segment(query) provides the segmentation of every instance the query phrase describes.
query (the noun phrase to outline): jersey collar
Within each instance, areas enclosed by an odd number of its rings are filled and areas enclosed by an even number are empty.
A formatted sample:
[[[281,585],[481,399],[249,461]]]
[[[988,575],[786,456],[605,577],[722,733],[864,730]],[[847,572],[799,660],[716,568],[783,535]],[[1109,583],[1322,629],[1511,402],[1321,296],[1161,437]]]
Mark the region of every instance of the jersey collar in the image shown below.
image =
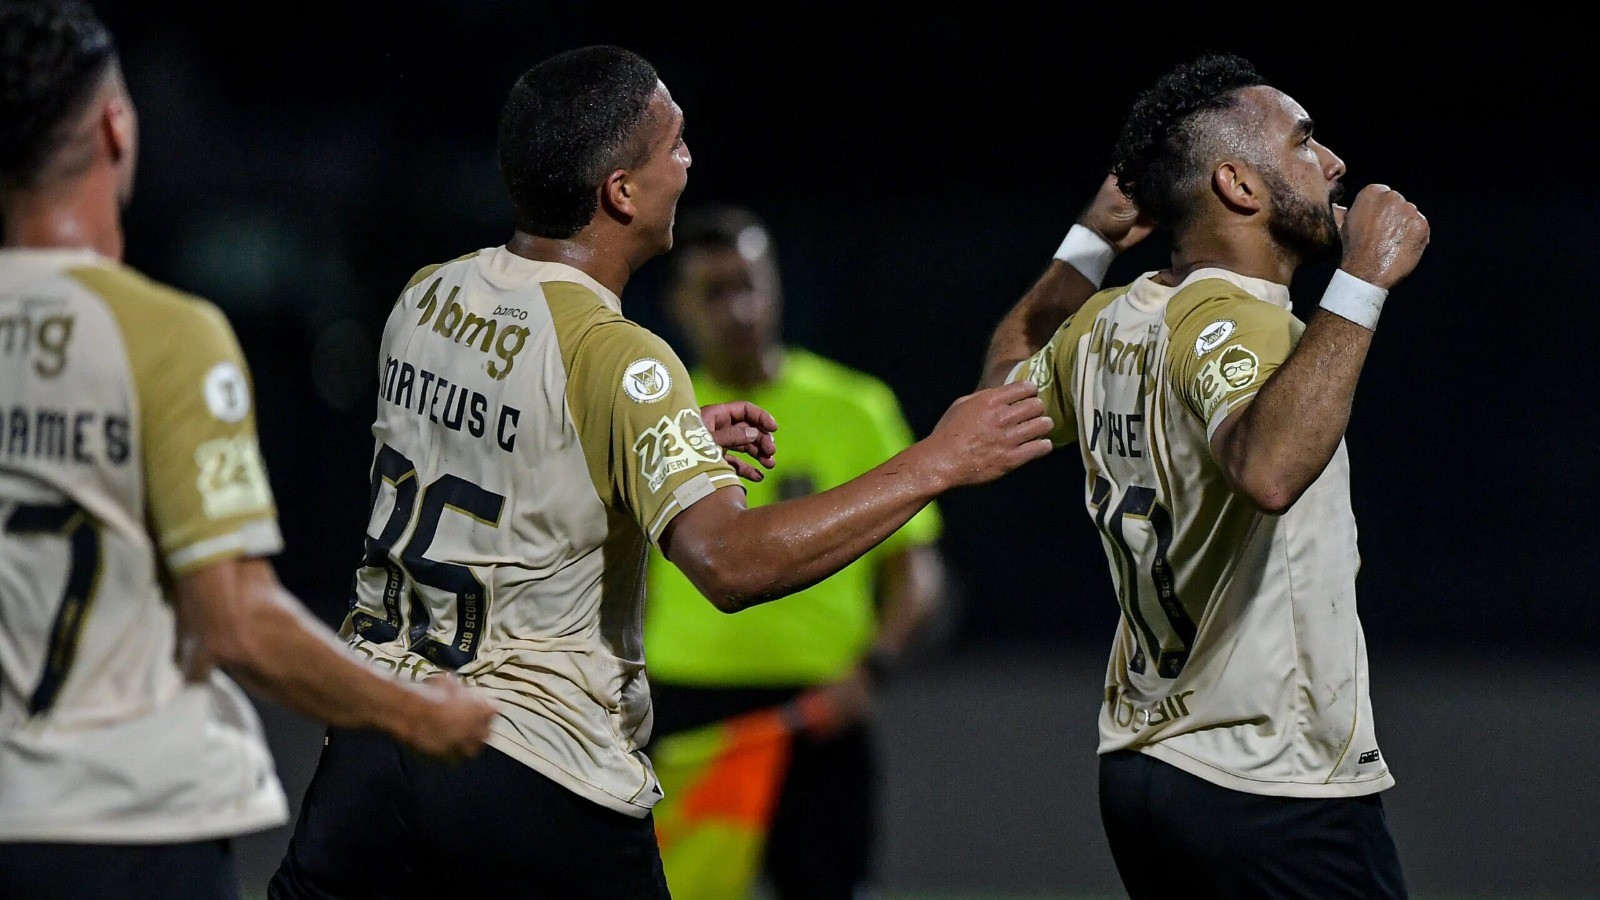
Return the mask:
[[[114,261],[89,248],[0,248],[0,264],[11,266],[25,266],[57,271],[76,267],[113,265]]]
[[[1292,308],[1288,286],[1263,279],[1243,275],[1226,269],[1213,267],[1194,270],[1177,289],[1177,290],[1203,279],[1220,279],[1235,285],[1256,298],[1287,310]]]
[[[511,252],[504,246],[491,247],[487,255],[487,265],[492,272],[519,280],[532,279],[541,282],[559,281],[574,282],[582,285],[595,293],[603,305],[613,312],[621,313],[621,299],[609,289],[581,270],[565,264],[556,262],[532,260]]]

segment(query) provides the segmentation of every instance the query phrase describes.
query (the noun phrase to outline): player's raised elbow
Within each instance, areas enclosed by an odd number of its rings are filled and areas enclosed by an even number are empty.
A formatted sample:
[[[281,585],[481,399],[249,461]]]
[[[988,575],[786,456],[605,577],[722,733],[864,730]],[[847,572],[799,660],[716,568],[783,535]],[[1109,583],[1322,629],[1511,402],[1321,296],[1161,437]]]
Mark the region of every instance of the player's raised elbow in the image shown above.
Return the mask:
[[[737,613],[764,601],[758,582],[743,561],[730,558],[709,560],[701,569],[699,577],[691,576],[691,580],[706,598],[718,611],[729,614]]]

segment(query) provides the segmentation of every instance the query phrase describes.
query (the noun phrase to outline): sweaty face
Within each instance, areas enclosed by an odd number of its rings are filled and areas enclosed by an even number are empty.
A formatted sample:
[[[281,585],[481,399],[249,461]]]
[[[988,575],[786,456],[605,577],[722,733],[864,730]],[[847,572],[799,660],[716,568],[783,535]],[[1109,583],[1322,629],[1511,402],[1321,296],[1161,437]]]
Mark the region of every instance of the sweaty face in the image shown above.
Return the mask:
[[[1246,91],[1247,101],[1258,103],[1264,113],[1261,128],[1266,158],[1259,161],[1259,171],[1266,185],[1270,203],[1268,225],[1272,238],[1305,261],[1321,258],[1338,250],[1339,236],[1333,205],[1344,195],[1341,180],[1345,170],[1342,160],[1313,138],[1313,122],[1297,102],[1273,88],[1257,87]]]
[[[653,240],[655,252],[659,253],[671,249],[672,229],[678,200],[686,186],[688,169],[692,160],[684,138],[684,115],[663,84],[659,83],[651,99],[646,127],[649,131],[647,138],[648,155],[645,162],[630,169],[630,178],[636,190],[634,200],[637,211],[635,224]]]
[[[764,252],[749,259],[736,248],[698,247],[688,250],[680,263],[678,281],[673,300],[677,322],[694,347],[694,352],[701,360],[756,360],[777,341],[779,306],[775,271]]]

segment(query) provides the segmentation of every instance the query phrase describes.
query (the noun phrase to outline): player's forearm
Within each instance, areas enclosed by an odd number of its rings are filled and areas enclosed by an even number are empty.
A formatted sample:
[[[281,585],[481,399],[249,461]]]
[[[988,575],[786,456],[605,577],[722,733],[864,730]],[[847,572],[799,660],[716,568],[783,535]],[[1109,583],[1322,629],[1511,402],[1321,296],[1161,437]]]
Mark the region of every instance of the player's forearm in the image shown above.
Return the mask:
[[[279,584],[264,560],[239,562],[219,578],[212,578],[202,589],[231,593],[231,597],[207,604],[192,634],[193,647],[187,668],[192,678],[213,664],[221,667],[251,692],[294,711],[330,725],[355,728],[375,728],[400,738],[420,716],[415,715],[422,699],[402,683],[381,674],[355,659],[337,637]]]
[[[1012,368],[1041,349],[1065,320],[1073,315],[1096,290],[1096,285],[1070,264],[1053,258],[1046,270],[1023,297],[1007,314],[995,329],[987,350],[980,387],[990,387],[1001,384]]]
[[[821,493],[766,506],[738,509],[723,526],[713,530],[716,537],[675,542],[671,558],[719,610],[734,612],[788,595],[816,583],[842,569],[895,532],[949,486],[926,447],[918,443],[856,479]]]
[[[1233,486],[1266,512],[1279,513],[1287,510],[1321,474],[1335,452],[1349,422],[1354,392],[1372,339],[1372,331],[1324,310],[1317,310],[1293,352],[1264,384],[1254,401],[1240,415],[1236,426],[1216,435],[1216,454]]]

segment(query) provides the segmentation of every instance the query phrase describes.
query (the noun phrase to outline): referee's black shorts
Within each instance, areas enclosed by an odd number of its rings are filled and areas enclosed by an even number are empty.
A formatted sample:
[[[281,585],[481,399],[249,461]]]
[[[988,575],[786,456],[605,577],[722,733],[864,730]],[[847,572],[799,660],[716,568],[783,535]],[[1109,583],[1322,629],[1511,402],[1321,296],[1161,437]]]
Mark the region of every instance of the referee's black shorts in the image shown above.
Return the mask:
[[[587,800],[491,747],[465,762],[447,763],[423,757],[374,732],[331,729],[282,863],[268,887],[269,900],[346,900],[491,896],[559,900],[662,900],[669,897],[651,817],[635,818]]]
[[[1186,900],[1268,898],[1305,898],[1309,900],[1383,900],[1407,897],[1398,857],[1378,794],[1347,798],[1311,799],[1263,796],[1226,789],[1135,751],[1118,751],[1100,756],[1100,808],[1104,827],[1121,878],[1131,899],[1182,897]]]

